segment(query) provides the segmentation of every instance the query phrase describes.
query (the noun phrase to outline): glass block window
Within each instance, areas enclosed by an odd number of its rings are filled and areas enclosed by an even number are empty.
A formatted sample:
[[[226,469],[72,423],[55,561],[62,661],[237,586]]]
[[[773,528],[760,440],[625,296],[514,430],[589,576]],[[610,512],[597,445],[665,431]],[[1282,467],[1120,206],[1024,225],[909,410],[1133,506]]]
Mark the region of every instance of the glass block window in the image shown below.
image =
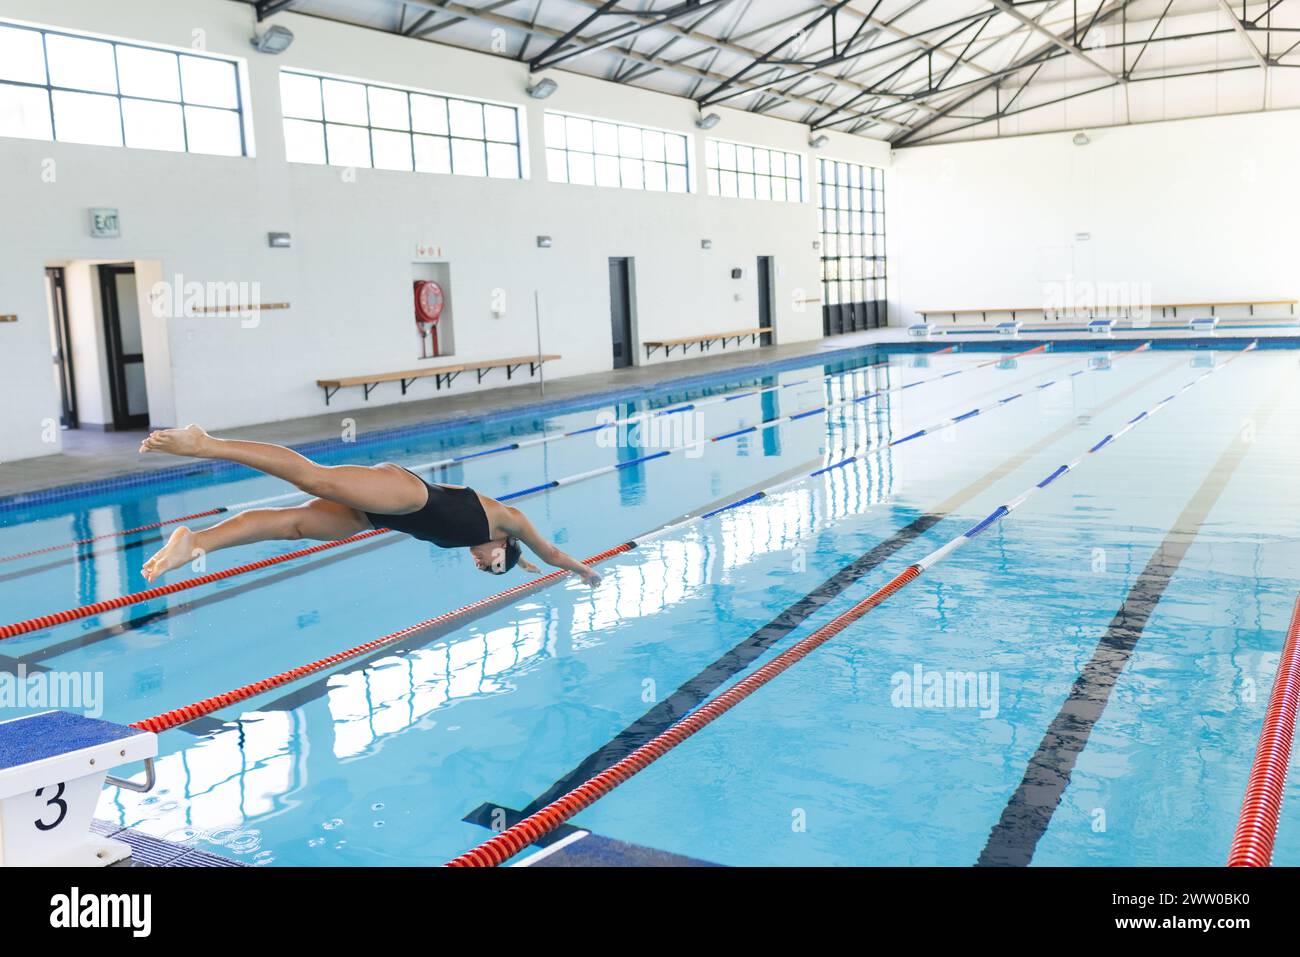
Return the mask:
[[[821,246],[821,269],[824,303],[827,307],[885,301],[887,276],[885,245],[884,176],[882,169],[827,159],[819,159],[818,205]]]

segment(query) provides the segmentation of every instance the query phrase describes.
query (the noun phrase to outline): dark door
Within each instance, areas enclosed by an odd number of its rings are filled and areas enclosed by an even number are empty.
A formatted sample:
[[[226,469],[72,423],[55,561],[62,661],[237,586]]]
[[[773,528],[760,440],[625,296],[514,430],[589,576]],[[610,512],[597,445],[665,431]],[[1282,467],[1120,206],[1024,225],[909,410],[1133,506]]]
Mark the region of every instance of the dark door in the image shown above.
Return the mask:
[[[136,290],[134,266],[129,265],[98,266],[107,349],[108,371],[113,424],[115,430],[138,429],[148,427],[148,414],[141,326]]]
[[[78,418],[70,332],[68,322],[63,268],[46,268],[45,273],[46,281],[47,303],[50,318],[53,359],[60,388],[61,402],[60,422],[63,429],[78,429]]]
[[[761,255],[758,259],[757,275],[758,287],[758,325],[762,328],[773,329],[775,320],[773,307],[775,290],[774,283],[774,257]],[[764,346],[771,345],[773,338],[771,332],[760,335],[760,344]]]
[[[631,297],[630,261],[627,257],[613,257],[609,261],[611,310],[613,355],[613,368],[629,367],[632,363]]]

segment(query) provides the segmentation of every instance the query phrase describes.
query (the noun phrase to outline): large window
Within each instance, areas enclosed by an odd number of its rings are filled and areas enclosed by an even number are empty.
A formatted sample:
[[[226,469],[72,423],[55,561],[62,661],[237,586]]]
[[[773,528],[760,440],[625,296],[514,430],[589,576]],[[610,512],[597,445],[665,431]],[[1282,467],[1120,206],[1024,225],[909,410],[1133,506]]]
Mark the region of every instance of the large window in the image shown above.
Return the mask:
[[[545,130],[548,176],[552,182],[682,193],[691,192],[688,138],[680,134],[547,111],[545,115]]]
[[[886,323],[886,275],[884,185],[883,170],[851,163],[819,158],[819,212],[824,333],[831,334],[881,326]]]
[[[723,197],[798,202],[803,202],[803,157],[799,154],[718,140],[710,139],[706,143],[706,166],[710,194]]]
[[[235,61],[199,53],[177,51],[0,22],[0,136],[112,146],[237,156],[246,155],[239,74]]]
[[[293,162],[516,179],[523,178],[518,109],[514,107],[335,78],[283,69],[280,78],[287,160]]]

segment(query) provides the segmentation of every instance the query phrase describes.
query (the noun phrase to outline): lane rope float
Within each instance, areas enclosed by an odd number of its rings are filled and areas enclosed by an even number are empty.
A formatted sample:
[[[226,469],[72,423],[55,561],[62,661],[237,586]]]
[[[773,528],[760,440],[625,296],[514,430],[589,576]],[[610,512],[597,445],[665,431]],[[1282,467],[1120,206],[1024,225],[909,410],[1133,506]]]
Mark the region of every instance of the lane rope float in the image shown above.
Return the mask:
[[[1300,598],[1297,598],[1278,667],[1227,862],[1228,867],[1267,867],[1271,864],[1292,749],[1293,736],[1300,699]]]
[[[149,589],[6,625],[0,626],[0,641],[125,607],[232,577],[388,533],[388,528],[370,530],[338,541],[326,542],[244,565]]]
[[[389,529],[375,529],[349,538],[320,544],[196,578],[99,602],[0,626],[0,640],[4,640],[213,582],[353,543],[374,535],[389,533]],[[505,502],[544,492],[667,457],[673,454],[792,422],[838,407],[849,406],[875,397],[881,393],[872,394],[793,413],[686,445],[649,454],[497,496],[498,501]],[[899,438],[869,446],[863,451],[808,474],[794,478],[705,514],[689,516],[671,527],[677,527],[762,498],[783,488],[845,466],[877,452],[942,430],[995,408],[1003,407],[1030,393],[1018,392],[989,405],[975,408]],[[1051,379],[1031,389],[1038,392],[1064,380]],[[1146,343],[1123,354],[1128,355],[1143,351],[1151,345]],[[1064,378],[1071,378],[1091,370],[1082,368]]]
[[[231,704],[251,698],[298,679],[384,647],[423,630],[452,621],[465,615],[498,606],[522,595],[550,585],[570,572],[560,570],[526,582],[458,608],[349,649],[207,699],[133,723],[132,727],[159,733],[208,715]],[[634,541],[615,546],[585,560],[584,564],[591,565],[635,548],[638,543]]]
[[[498,866],[606,795],[708,725],[911,582],[940,561],[999,522],[1033,496],[1076,468],[1081,461],[1107,448],[1138,425],[1147,420],[1186,391],[1256,347],[1257,340],[1221,364],[1210,369],[1158,403],[1129,420],[1121,429],[1109,434],[1071,462],[1061,466],[955,538],[908,567],[876,591],[763,666],[605,770],[538,811],[450,861],[447,866]]]
[[[570,573],[560,570],[478,601],[340,653],[236,689],[154,717],[136,725],[149,730],[165,730],[210,714],[229,704],[244,700],[370,651],[383,647],[421,630],[453,620],[469,613],[496,606],[514,597],[545,586],[559,580]],[[587,559],[584,563],[590,565],[642,546],[658,538],[670,534],[691,523],[702,520],[738,505],[755,500],[751,495],[725,507],[688,517],[667,525]],[[800,477],[799,481],[821,474],[820,470]]]
[[[46,554],[96,542],[109,538],[122,537],[158,529],[168,525],[219,515],[232,509],[227,506],[219,506],[209,510],[107,533],[75,540],[6,556],[0,557],[0,563]]]
[[[844,378],[874,367],[865,366],[824,376],[819,380],[800,380],[784,384],[723,394],[663,409],[651,410],[611,421],[564,432],[551,434],[409,466],[415,472],[436,470],[503,453],[537,446],[651,419],[806,385],[814,381],[822,383]],[[0,563],[71,548],[109,538],[126,536],[192,520],[311,497],[304,492],[294,491],[218,507],[201,512],[11,555],[0,557]],[[1047,349],[1045,344],[1023,352],[975,364],[971,366],[874,393],[881,395],[975,370]],[[951,351],[952,347],[935,354]]]

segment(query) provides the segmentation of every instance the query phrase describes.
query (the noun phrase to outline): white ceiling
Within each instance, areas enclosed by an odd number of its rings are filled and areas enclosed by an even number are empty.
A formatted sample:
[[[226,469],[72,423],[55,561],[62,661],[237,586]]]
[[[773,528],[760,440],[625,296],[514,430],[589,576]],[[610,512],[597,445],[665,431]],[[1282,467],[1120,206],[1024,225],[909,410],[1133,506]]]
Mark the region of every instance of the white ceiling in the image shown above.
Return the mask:
[[[246,0],[267,15],[285,9],[529,61],[538,70],[567,70],[694,99],[704,111],[721,104],[906,145],[1300,105],[1300,0],[1185,0],[569,0]]]

